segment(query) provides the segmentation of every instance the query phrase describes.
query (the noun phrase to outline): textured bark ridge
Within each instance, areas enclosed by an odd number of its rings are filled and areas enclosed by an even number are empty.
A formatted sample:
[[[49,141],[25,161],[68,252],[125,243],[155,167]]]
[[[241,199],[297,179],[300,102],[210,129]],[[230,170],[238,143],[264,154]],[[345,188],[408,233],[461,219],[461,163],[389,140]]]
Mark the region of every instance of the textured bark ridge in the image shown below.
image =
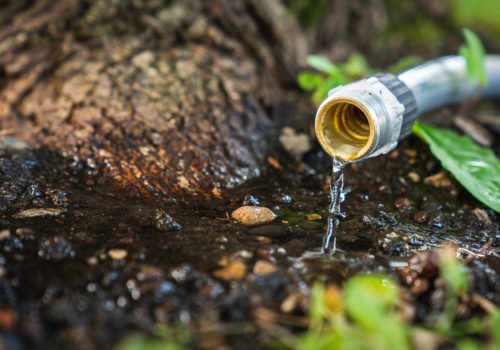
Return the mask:
[[[0,125],[2,132],[33,143],[36,147],[48,149],[80,162],[119,185],[146,195],[190,195],[215,196],[261,173],[269,143],[265,136],[271,125],[269,114],[283,102],[283,87],[291,83],[305,50],[300,31],[279,2],[267,0],[182,0],[174,1],[140,0],[40,0],[36,2],[19,0],[2,9],[0,17]]]

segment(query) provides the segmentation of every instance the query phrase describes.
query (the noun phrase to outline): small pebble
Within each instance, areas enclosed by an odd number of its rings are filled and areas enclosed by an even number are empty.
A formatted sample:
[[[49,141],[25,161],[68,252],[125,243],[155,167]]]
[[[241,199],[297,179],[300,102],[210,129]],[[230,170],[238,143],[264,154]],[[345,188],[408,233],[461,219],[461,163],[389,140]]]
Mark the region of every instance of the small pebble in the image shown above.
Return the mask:
[[[481,223],[485,226],[487,227],[491,227],[493,224],[488,214],[485,210],[479,208],[475,208],[477,209],[472,210],[471,213],[475,219],[476,220]]]
[[[258,275],[263,275],[271,273],[276,271],[276,265],[268,261],[264,260],[258,260],[254,265],[253,269],[253,273],[257,274]]]
[[[410,209],[411,207],[411,203],[409,199],[407,198],[397,198],[394,203],[394,206],[398,209]]]
[[[10,231],[9,229],[5,229],[0,231],[0,241],[2,241],[10,237]]]
[[[391,232],[385,236],[387,237],[386,238],[394,239],[399,237],[398,236],[396,232]]]
[[[300,299],[300,295],[296,292],[292,292],[291,294],[286,297],[283,301],[280,306],[280,309],[282,312],[287,314],[293,312],[296,308]]]
[[[412,182],[417,183],[420,181],[420,175],[418,173],[414,172],[411,172],[407,174],[408,177]]]
[[[19,235],[30,235],[35,233],[35,231],[31,229],[27,228],[23,228],[21,227],[16,229],[16,234]]]
[[[108,255],[111,259],[116,260],[121,260],[126,258],[128,254],[128,253],[126,250],[122,249],[112,249],[108,251]]]
[[[224,236],[218,236],[215,238],[215,242],[218,243],[225,243],[229,240]]]
[[[405,149],[404,152],[407,156],[412,157],[416,157],[417,153],[417,151],[412,149]]]
[[[25,218],[30,218],[44,216],[60,216],[63,211],[62,209],[52,208],[35,208],[31,209],[27,209],[12,215],[12,217],[16,219]]]
[[[322,218],[322,216],[318,214],[314,213],[312,214],[308,214],[307,216],[307,220],[312,221],[321,220]]]
[[[98,258],[94,256],[90,256],[92,257],[87,258],[87,264],[91,266],[96,266],[98,263]]]
[[[426,211],[418,211],[418,212],[414,214],[413,218],[415,222],[419,223],[423,223],[428,219],[429,215]]]
[[[276,214],[275,214],[269,209],[265,207],[251,206],[244,206],[237,209],[233,212],[231,216],[238,221],[244,225],[249,226],[261,225],[272,222],[276,218]]]
[[[423,180],[424,184],[430,185],[436,187],[447,187],[451,186],[451,182],[444,172],[441,172],[428,177],[427,177]]]
[[[264,244],[268,244],[272,243],[272,240],[270,238],[263,236],[256,236],[255,238],[260,242],[258,243]]]
[[[221,269],[214,271],[213,275],[218,278],[229,281],[234,280],[239,280],[244,277],[247,271],[246,266],[243,262],[239,261],[233,261],[225,267]]]

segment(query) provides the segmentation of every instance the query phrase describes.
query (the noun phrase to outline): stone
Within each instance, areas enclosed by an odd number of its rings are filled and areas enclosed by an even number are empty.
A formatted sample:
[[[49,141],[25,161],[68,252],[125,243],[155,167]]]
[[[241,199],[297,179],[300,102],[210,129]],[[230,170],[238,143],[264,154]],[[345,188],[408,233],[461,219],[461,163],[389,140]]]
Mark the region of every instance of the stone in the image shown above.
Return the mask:
[[[272,222],[276,218],[276,214],[269,209],[265,207],[253,206],[243,206],[233,211],[231,216],[238,221],[244,225],[249,226],[261,225]]]
[[[259,260],[254,264],[253,269],[253,273],[257,274],[258,275],[263,275],[275,272],[277,268],[276,265],[268,261],[264,260]]]
[[[111,259],[116,260],[121,260],[126,258],[128,254],[128,252],[124,249],[112,249],[108,251],[108,255]]]
[[[233,281],[242,279],[245,275],[247,271],[246,265],[240,261],[233,261],[223,268],[213,272],[214,277],[228,281]]]

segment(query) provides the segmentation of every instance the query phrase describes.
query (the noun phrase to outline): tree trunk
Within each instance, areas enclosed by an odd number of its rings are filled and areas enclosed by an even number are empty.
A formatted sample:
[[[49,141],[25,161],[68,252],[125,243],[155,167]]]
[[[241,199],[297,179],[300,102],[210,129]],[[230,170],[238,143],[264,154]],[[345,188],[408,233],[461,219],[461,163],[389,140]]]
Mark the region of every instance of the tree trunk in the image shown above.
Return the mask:
[[[214,196],[260,174],[269,148],[269,140],[264,137],[272,125],[271,114],[285,102],[286,86],[290,85],[305,54],[305,45],[299,29],[278,0],[174,0],[170,1],[150,0],[41,0],[35,1],[13,1],[0,12],[0,125],[2,132],[32,143],[35,147],[54,151],[77,162],[82,162],[91,170],[118,185],[147,195]]]

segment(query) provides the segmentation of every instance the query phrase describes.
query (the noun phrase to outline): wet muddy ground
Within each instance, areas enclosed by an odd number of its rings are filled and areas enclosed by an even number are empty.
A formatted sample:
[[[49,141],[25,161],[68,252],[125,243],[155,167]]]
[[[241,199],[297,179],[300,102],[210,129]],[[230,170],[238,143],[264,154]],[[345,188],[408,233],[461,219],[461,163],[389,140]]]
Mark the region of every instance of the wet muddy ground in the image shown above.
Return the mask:
[[[471,293],[479,294],[500,305],[500,252],[499,215],[485,207],[467,193],[439,164],[420,140],[412,135],[389,155],[347,166],[345,177],[346,199],[342,207],[347,217],[341,221],[337,239],[338,250],[331,259],[320,254],[321,241],[325,230],[328,203],[328,183],[331,160],[317,147],[304,156],[303,162],[277,159],[282,169],[273,168],[266,177],[233,191],[229,197],[207,203],[180,203],[171,198],[159,201],[128,195],[96,180],[91,172],[76,163],[53,168],[53,155],[3,145],[0,151],[0,348],[18,349],[109,348],[134,331],[151,335],[156,323],[184,323],[194,335],[193,346],[209,349],[255,349],[272,340],[273,336],[260,321],[280,323],[295,332],[303,327],[311,284],[315,279],[339,284],[359,271],[381,271],[398,278],[407,294],[414,322],[433,322],[445,302],[443,290],[431,285],[416,285],[402,270],[414,254],[441,246],[448,241],[456,242],[463,257],[469,259]],[[231,212],[243,205],[262,205],[274,211],[279,218],[264,226],[246,227],[231,218]],[[480,308],[470,308],[461,314],[464,318],[479,312]]]

